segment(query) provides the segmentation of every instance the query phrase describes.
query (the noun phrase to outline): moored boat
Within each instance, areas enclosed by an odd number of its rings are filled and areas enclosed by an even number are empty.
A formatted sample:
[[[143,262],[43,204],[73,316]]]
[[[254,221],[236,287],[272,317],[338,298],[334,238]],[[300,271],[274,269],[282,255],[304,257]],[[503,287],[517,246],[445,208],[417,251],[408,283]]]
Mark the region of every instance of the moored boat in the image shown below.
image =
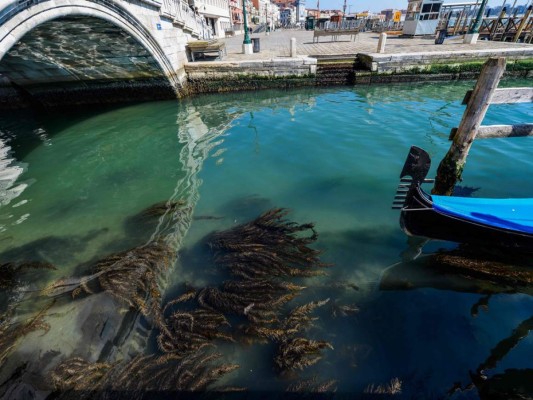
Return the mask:
[[[412,145],[401,173],[400,182],[392,208],[401,209],[400,224],[403,229],[408,235],[425,237],[456,242],[498,246],[518,249],[522,251],[533,252],[533,198],[515,198],[507,199],[473,198],[431,195],[425,192],[420,186],[424,183],[431,164],[430,156],[421,148]]]

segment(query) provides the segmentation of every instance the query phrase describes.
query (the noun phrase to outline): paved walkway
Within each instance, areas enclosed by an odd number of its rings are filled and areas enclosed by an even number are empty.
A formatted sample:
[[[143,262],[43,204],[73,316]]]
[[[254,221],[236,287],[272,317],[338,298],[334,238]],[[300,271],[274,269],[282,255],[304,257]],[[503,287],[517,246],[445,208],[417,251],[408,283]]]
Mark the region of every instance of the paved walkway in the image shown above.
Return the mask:
[[[276,57],[288,57],[290,53],[290,41],[292,37],[296,38],[298,55],[320,56],[353,55],[360,53],[372,54],[376,52],[379,34],[368,32],[359,34],[355,41],[350,41],[348,37],[343,37],[340,41],[334,42],[328,37],[320,37],[320,43],[313,43],[313,32],[302,30],[279,30],[268,35],[264,33],[252,34],[251,38],[259,38],[261,52],[250,55],[242,55],[242,47],[243,35],[224,39],[227,49],[227,57],[224,57],[224,61],[241,61],[253,59],[268,59]],[[479,41],[474,45],[462,44],[462,37],[447,40],[441,45],[434,45],[434,38],[401,38],[390,35],[387,39],[386,54],[429,52],[443,52],[507,49],[533,49],[533,44],[526,44],[492,41]]]

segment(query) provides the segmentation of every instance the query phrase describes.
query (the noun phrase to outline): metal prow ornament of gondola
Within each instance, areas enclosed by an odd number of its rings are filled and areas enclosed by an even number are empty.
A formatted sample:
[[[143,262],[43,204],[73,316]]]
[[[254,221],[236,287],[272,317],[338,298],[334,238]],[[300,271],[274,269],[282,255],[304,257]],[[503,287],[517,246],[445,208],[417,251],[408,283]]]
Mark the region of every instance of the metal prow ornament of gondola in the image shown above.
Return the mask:
[[[427,152],[420,148],[412,145],[400,175],[400,182],[397,188],[393,202],[392,209],[402,209],[404,205],[411,187],[414,185],[419,185],[423,183],[434,183],[434,179],[426,179],[426,177],[431,165],[431,160]]]

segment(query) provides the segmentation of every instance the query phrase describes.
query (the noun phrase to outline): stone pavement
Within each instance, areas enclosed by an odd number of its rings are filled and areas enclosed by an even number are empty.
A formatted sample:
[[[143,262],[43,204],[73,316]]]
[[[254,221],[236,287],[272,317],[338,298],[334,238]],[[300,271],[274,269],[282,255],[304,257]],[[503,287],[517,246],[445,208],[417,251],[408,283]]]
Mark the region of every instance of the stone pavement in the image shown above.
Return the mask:
[[[290,41],[292,37],[296,38],[298,55],[308,55],[312,57],[329,56],[354,56],[359,53],[374,54],[377,48],[379,33],[366,32],[359,34],[355,41],[350,41],[348,37],[342,37],[338,42],[333,42],[330,37],[320,37],[320,43],[313,43],[313,32],[302,30],[279,30],[266,35],[266,33],[252,34],[251,38],[260,38],[260,52],[249,55],[242,54],[242,48],[243,34],[231,38],[221,39],[226,42],[227,55],[223,61],[238,61],[268,59],[279,57],[290,57]],[[440,52],[458,52],[488,50],[533,49],[533,44],[526,44],[492,41],[479,41],[474,45],[462,44],[462,37],[451,39],[446,39],[443,45],[434,45],[434,38],[400,38],[396,36],[388,36],[386,47],[386,54]]]

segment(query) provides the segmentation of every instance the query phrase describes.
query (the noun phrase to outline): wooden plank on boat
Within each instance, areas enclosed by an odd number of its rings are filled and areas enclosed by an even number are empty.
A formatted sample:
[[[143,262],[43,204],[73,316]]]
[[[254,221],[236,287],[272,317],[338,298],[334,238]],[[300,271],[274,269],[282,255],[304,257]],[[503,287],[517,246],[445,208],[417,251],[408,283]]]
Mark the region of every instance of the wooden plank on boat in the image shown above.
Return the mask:
[[[496,89],[490,102],[490,104],[505,104],[518,103],[533,102],[533,87],[520,87],[518,88],[508,88]],[[472,94],[473,90],[469,90],[466,94],[463,100],[463,104],[467,104],[469,101]]]

